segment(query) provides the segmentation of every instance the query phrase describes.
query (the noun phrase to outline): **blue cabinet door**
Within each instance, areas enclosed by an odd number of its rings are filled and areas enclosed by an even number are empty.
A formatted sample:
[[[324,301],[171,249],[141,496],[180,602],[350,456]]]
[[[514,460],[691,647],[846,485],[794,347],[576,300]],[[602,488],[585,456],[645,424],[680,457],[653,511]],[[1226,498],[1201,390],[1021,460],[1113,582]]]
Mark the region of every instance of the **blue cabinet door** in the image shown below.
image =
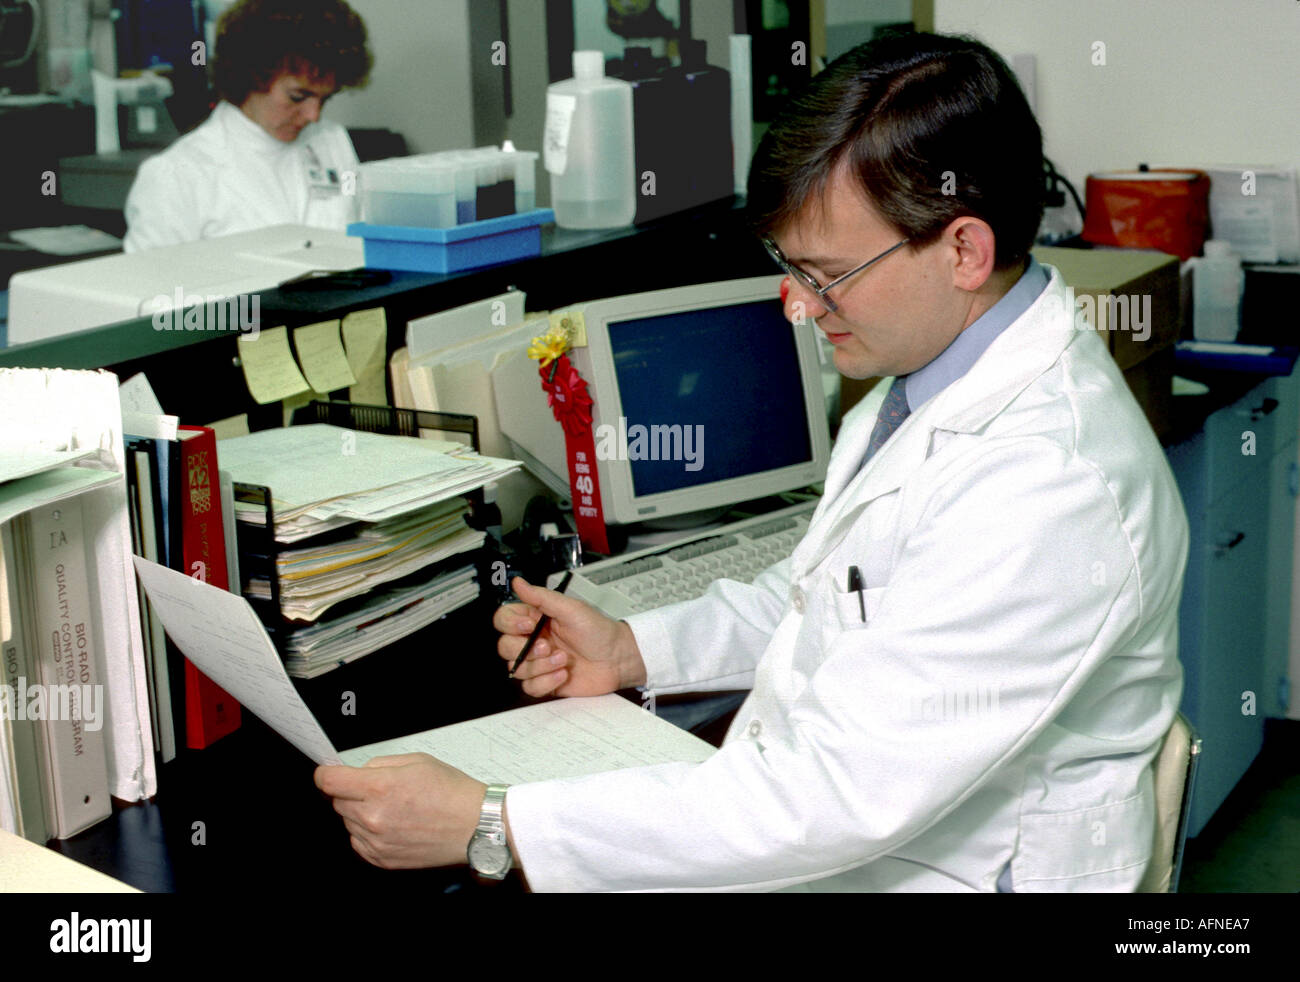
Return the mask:
[[[1209,510],[1200,541],[1192,546],[1201,552],[1204,598],[1204,642],[1184,664],[1190,701],[1184,700],[1184,711],[1199,731],[1204,743],[1188,834],[1199,834],[1262,749],[1264,716],[1271,702],[1271,689],[1265,684],[1263,594],[1267,557],[1267,509],[1247,498],[1244,487],[1241,501],[1230,496]],[[1262,499],[1264,489],[1255,487],[1254,494]]]
[[[1276,573],[1288,556],[1293,520],[1276,499],[1286,477],[1282,458],[1296,453],[1288,417],[1295,404],[1292,388],[1281,391],[1288,412],[1279,413],[1272,381],[1209,417],[1202,432],[1169,450],[1169,459],[1187,508],[1190,531],[1189,559],[1180,613],[1180,657],[1184,670],[1183,710],[1205,742],[1189,824],[1189,836],[1197,835],[1240,780],[1262,748],[1264,717],[1277,714],[1276,652],[1268,654],[1280,635],[1289,633],[1289,602],[1283,612],[1274,611],[1281,588]]]

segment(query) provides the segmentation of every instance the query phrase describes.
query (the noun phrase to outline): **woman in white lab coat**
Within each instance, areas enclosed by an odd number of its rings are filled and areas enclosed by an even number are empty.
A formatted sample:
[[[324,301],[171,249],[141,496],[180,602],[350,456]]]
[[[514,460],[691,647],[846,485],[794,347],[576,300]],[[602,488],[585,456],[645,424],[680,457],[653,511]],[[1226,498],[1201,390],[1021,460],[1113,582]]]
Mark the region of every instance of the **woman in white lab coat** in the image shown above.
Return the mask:
[[[214,74],[220,101],[205,123],[142,165],[127,201],[125,251],[134,252],[282,224],[294,224],[341,230],[358,216],[354,184],[358,160],[345,128],[319,118],[324,105],[339,89],[364,85],[372,65],[363,21],[343,0],[242,0],[223,14],[218,27]]]
[[[747,585],[721,579],[701,598],[613,623],[579,601],[515,581],[523,603],[498,610],[499,655],[513,660],[542,611],[553,619],[518,674],[530,695],[580,696],[640,685],[659,693],[751,688],[720,750],[703,764],[671,764],[509,787],[503,800],[509,847],[534,890],[812,889],[906,891],[1130,891],[1140,883],[1155,840],[1151,761],[1178,707],[1177,610],[1187,549],[1187,520],[1162,450],[1098,334],[1078,330],[1060,276],[1027,260],[1041,212],[1041,135],[1006,64],[977,42],[919,34],[873,42],[836,61],[772,126],[752,165],[749,203],[790,276],[786,310],[796,328],[826,331],[842,374],[904,378],[898,392],[846,415],[809,533],[790,557]],[[392,759],[380,774],[321,767],[316,783],[334,796],[360,855],[384,866],[456,862],[459,835],[468,839],[486,787],[431,758]],[[733,357],[758,357],[739,342]]]

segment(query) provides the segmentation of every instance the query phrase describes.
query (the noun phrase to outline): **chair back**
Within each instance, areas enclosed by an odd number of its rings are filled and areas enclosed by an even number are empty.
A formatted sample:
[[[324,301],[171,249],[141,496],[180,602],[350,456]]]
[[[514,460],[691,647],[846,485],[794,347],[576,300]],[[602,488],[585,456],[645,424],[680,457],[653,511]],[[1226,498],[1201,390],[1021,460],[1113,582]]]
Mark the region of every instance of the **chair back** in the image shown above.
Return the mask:
[[[1153,762],[1156,809],[1155,842],[1150,863],[1137,892],[1152,893],[1176,893],[1180,874],[1195,774],[1202,746],[1199,736],[1183,714],[1178,711]]]

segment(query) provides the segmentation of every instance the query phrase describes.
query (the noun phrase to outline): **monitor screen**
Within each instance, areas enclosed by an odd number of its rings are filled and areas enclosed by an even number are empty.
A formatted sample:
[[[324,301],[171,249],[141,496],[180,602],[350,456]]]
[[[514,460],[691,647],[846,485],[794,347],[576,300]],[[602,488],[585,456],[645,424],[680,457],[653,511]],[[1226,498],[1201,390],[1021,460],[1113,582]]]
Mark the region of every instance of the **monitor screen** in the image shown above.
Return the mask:
[[[636,497],[675,491],[806,463],[814,460],[800,365],[793,332],[778,300],[773,299],[610,321],[607,331],[624,418],[619,425]]]

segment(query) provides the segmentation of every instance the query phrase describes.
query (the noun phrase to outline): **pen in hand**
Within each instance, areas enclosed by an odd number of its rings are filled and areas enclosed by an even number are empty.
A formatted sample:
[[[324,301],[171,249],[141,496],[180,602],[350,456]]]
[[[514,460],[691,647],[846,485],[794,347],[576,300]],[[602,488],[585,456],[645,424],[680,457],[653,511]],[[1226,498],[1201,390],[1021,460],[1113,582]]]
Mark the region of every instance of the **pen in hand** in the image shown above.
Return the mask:
[[[509,677],[514,679],[515,673],[527,657],[543,630],[550,620],[549,615],[543,614],[529,636],[523,648],[510,668]],[[566,590],[573,576],[573,572],[570,568],[556,588],[556,592],[563,594]]]

